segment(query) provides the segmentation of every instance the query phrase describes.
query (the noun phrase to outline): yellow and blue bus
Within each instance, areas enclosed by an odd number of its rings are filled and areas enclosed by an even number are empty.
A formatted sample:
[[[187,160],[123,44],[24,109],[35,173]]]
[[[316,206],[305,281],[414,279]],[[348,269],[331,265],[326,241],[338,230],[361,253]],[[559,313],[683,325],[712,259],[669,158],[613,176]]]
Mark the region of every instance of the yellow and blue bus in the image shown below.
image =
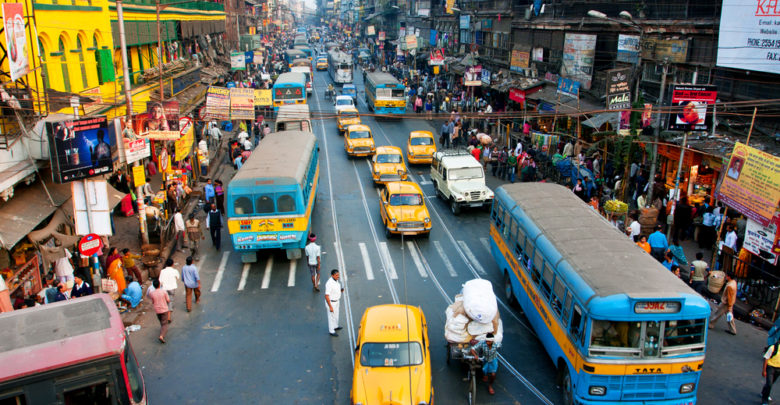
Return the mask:
[[[307,45],[294,45],[294,49],[302,51],[307,57],[310,62],[313,60],[313,52],[311,48]]]
[[[406,109],[405,88],[396,78],[389,73],[383,72],[372,72],[366,74],[365,89],[365,99],[366,103],[371,110],[379,114],[404,114]]]
[[[299,49],[288,49],[284,51],[284,57],[289,69],[292,68],[296,59],[305,59],[309,60],[309,64],[311,64],[311,61],[306,54],[306,53]]]
[[[261,140],[258,146],[229,183],[227,189],[227,226],[234,249],[242,253],[242,261],[246,263],[257,261],[256,252],[267,249],[284,249],[289,259],[300,258],[309,233],[318,184],[319,171],[318,146],[316,137],[313,133],[305,131],[284,131],[272,133]]]
[[[518,302],[558,370],[558,381],[566,404],[694,404],[705,355],[706,334],[710,307],[704,299],[563,186],[547,183],[520,183],[498,187],[490,217],[491,252],[504,275],[504,291],[508,300]]]
[[[307,96],[306,85],[307,81],[304,73],[296,72],[288,72],[279,75],[274,84],[272,90],[272,94],[274,110],[276,112],[281,105],[296,104],[307,104]]]

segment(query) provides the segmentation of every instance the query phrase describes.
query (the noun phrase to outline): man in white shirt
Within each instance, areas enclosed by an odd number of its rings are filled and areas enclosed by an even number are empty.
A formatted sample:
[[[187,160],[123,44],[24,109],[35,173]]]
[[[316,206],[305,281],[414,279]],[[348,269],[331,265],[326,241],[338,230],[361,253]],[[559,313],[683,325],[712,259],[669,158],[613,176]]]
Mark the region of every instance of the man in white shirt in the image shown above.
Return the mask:
[[[515,148],[515,156],[520,156],[521,153],[523,148],[522,143],[518,142]]]
[[[339,316],[339,302],[344,289],[339,281],[339,271],[335,269],[331,271],[331,278],[326,283],[325,289],[326,289],[325,295],[326,307],[328,310],[328,329],[331,336],[337,337],[339,335],[335,332],[343,328],[338,326]]]
[[[73,275],[74,271],[71,261],[72,254],[70,252],[67,248],[63,248],[64,252],[64,256],[56,260],[54,267],[55,273],[57,277],[60,282],[66,284],[66,288],[69,289],[73,288],[74,279]]]
[[[638,221],[638,214],[634,213],[631,216],[631,222],[629,226],[630,231],[629,235],[633,242],[638,242],[641,231],[641,225]]]
[[[167,259],[165,265],[166,267],[161,270],[159,277],[161,288],[166,291],[169,296],[170,300],[168,304],[168,323],[172,322],[172,314],[174,306],[174,298],[180,276],[178,271],[173,266],[174,263],[172,259]]]
[[[175,229],[175,235],[173,247],[174,252],[179,248],[179,240],[182,239],[182,247],[184,242],[185,234],[186,229],[182,214],[179,207],[175,208],[175,213],[173,217]]]
[[[308,266],[309,268],[314,291],[319,292],[320,273],[321,261],[321,247],[316,244],[316,235],[312,233],[308,239],[309,243],[305,247],[305,252],[308,259]]]
[[[724,246],[730,247],[735,253],[737,249],[737,240],[738,238],[734,228],[732,225],[727,225],[727,232],[724,241]]]

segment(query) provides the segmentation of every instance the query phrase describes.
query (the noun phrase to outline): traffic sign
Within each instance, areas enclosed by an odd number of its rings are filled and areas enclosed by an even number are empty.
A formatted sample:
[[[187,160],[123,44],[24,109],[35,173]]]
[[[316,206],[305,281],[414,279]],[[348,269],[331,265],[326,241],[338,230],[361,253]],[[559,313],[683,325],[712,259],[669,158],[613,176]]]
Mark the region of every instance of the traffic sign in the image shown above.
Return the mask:
[[[102,242],[100,238],[97,234],[88,234],[81,239],[78,245],[79,252],[85,256],[91,256],[97,253],[102,247]]]

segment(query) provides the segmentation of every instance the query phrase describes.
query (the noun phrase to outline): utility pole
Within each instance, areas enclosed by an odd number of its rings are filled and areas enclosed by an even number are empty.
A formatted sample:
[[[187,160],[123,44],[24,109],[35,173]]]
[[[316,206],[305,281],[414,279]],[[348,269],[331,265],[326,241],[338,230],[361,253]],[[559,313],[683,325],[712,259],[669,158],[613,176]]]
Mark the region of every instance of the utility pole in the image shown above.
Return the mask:
[[[122,0],[116,0],[116,7],[118,22],[118,26],[120,41],[121,55],[123,67],[124,89],[126,104],[126,125],[132,122],[132,111],[133,113],[130,79],[128,69],[128,62],[126,38],[124,27],[123,8]],[[143,244],[149,244],[149,236],[146,222],[145,207],[143,195],[142,185],[136,184],[136,194],[138,211],[139,227]],[[132,167],[136,167],[140,165],[139,161],[135,161]],[[120,135],[125,131],[123,127]]]
[[[658,117],[657,124],[654,130],[653,154],[652,161],[648,178],[649,187],[648,188],[648,195],[645,204],[649,205],[652,204],[653,192],[657,162],[658,160],[658,145],[660,137],[660,129],[662,118],[661,110],[663,105],[667,74],[668,74],[668,58],[665,58],[662,63],[663,67],[663,72],[659,97],[657,105],[658,105]],[[637,207],[641,209],[645,207]]]
[[[163,53],[162,49],[161,26],[160,17],[161,7],[160,0],[156,0],[156,28],[157,32],[158,54],[159,81],[160,102],[162,103],[164,100],[163,75]]]

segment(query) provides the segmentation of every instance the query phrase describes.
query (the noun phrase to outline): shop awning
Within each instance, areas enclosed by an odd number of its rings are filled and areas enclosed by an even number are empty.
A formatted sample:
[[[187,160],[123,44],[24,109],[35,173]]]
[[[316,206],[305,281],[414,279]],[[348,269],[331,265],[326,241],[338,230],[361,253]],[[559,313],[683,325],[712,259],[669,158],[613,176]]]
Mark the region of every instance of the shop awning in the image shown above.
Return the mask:
[[[618,127],[620,119],[620,112],[610,112],[604,113],[596,114],[583,121],[582,120],[582,125],[597,129],[601,128],[605,123],[610,123],[613,129],[619,128]]]
[[[557,93],[557,87],[554,85],[546,85],[542,90],[528,96],[529,99],[542,101],[550,105],[554,109],[543,112],[553,113],[557,111],[558,114],[576,114],[584,112],[605,110],[604,104],[597,104],[581,96],[579,100],[576,98]]]
[[[368,21],[378,16],[380,14],[378,13],[374,13],[370,14],[363,19],[364,21]]]
[[[71,198],[71,189],[69,184],[56,184],[50,181],[45,182],[54,204],[53,205],[40,181],[36,181],[31,185],[26,187],[20,186],[16,187],[14,195],[11,199],[0,205],[0,220],[5,226],[0,227],[0,245],[6,249],[11,249],[31,231],[63,204]]]

